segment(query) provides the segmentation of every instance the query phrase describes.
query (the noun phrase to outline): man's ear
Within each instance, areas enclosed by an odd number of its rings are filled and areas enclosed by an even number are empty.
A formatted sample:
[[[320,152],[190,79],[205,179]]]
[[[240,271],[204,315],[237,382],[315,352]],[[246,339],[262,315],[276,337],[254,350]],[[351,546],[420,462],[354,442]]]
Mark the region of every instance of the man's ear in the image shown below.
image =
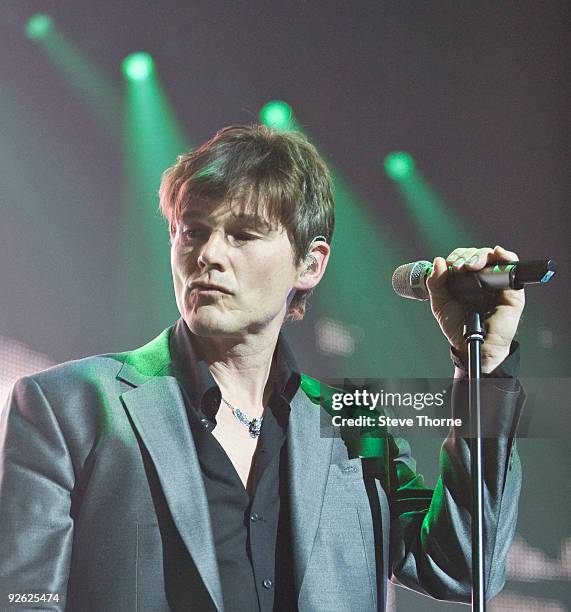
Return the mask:
[[[315,241],[310,244],[310,249],[306,256],[298,266],[298,278],[293,288],[302,291],[307,291],[312,289],[319,283],[325,272],[328,262],[331,250],[329,245],[324,241]]]

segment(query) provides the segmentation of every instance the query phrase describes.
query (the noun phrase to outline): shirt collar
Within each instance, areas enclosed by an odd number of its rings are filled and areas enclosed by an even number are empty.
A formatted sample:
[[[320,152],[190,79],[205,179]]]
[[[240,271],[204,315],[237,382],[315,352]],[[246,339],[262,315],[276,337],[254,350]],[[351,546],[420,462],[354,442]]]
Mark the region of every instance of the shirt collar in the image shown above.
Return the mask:
[[[207,404],[215,404],[216,410],[220,402],[220,391],[205,361],[198,352],[194,333],[190,331],[184,320],[180,318],[174,326],[169,339],[169,344],[174,374],[187,393],[194,409],[208,409]],[[280,331],[274,355],[275,365],[272,369],[275,391],[289,403],[297,391],[300,385],[301,377],[298,366],[290,346]],[[204,401],[206,396],[211,399],[210,403]]]

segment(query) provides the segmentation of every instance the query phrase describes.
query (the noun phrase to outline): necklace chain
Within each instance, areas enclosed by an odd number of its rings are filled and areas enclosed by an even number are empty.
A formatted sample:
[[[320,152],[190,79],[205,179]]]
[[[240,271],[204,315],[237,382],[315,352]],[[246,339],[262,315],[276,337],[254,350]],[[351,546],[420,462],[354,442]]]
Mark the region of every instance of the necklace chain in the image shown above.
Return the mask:
[[[223,397],[221,397],[222,401],[231,409],[233,414],[237,420],[247,427],[250,435],[252,438],[256,438],[260,435],[263,417],[258,418],[248,419],[247,415],[242,411],[238,408],[234,406]]]

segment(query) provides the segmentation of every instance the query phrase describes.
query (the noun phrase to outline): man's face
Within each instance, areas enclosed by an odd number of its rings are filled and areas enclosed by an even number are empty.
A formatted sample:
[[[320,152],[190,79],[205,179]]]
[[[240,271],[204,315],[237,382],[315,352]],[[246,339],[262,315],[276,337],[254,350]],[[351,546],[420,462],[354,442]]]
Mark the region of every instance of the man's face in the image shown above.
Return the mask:
[[[294,264],[294,252],[284,227],[271,227],[260,220],[240,213],[239,208],[227,204],[202,201],[192,204],[184,213],[172,237],[171,263],[176,299],[179,311],[192,332],[200,336],[225,336],[238,338],[264,330],[269,326],[281,326],[287,310],[287,299],[299,276],[300,268]]]

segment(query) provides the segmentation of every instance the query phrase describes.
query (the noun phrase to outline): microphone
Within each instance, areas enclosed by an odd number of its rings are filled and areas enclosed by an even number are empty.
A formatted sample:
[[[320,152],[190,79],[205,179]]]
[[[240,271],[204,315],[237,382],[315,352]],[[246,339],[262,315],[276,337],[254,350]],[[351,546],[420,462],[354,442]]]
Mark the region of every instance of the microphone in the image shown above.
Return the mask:
[[[493,264],[476,272],[463,270],[454,271],[449,275],[446,285],[448,290],[459,299],[468,302],[474,302],[482,299],[482,294],[497,292],[507,289],[522,289],[529,284],[547,283],[554,275],[556,271],[556,263],[553,259]],[[392,285],[395,292],[401,297],[423,301],[429,299],[429,293],[426,284],[426,278],[431,274],[433,267],[431,262],[425,261],[417,261],[396,267],[392,277]]]

